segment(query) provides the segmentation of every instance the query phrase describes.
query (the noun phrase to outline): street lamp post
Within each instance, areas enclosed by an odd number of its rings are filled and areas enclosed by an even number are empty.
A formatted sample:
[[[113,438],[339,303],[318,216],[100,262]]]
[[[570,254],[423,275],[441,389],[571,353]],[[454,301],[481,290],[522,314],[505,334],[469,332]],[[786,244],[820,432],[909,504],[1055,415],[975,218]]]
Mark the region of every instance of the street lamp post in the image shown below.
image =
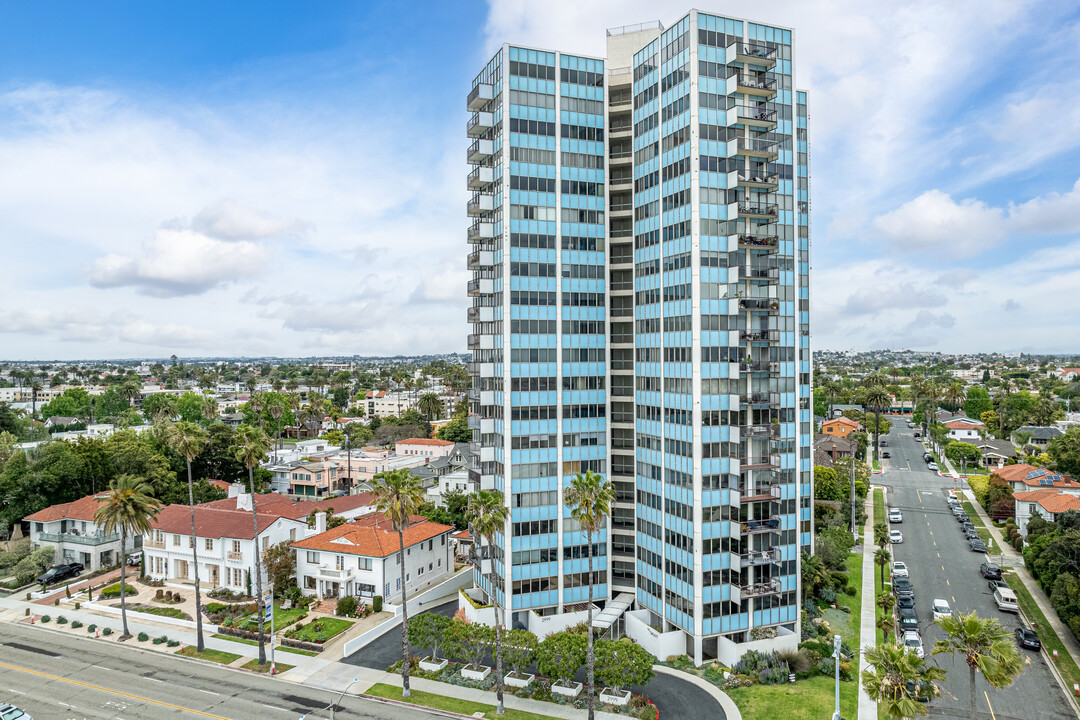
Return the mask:
[[[345,693],[350,689],[352,685],[358,682],[358,678],[354,678],[342,691],[336,701],[331,704],[330,709],[330,720],[334,720],[335,716],[335,707],[342,699]]]
[[[839,666],[841,654],[841,636],[836,634],[833,641],[834,653],[833,653],[835,673],[835,707],[832,720],[842,720],[840,713],[840,681]]]

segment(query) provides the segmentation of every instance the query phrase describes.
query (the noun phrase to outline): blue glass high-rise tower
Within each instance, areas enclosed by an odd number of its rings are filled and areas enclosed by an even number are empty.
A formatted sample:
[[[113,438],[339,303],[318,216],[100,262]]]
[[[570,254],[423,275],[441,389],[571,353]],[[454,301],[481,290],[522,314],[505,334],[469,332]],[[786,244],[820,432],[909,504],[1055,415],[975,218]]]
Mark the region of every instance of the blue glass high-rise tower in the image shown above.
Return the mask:
[[[618,629],[632,635],[641,623],[660,627],[668,647],[674,637],[694,659],[733,661],[749,647],[793,645],[799,639],[799,553],[812,545],[812,510],[806,94],[794,91],[792,31],[693,11],[666,30],[659,23],[608,30],[606,59],[505,46],[486,64],[468,96],[472,201],[469,308],[474,440],[479,444],[481,486],[503,490],[512,517],[477,585],[519,625],[581,610],[590,584],[609,625],[634,606]],[[595,539],[592,579],[586,570],[586,541],[562,503],[563,489],[576,472],[599,472],[613,482],[618,496],[608,529]]]

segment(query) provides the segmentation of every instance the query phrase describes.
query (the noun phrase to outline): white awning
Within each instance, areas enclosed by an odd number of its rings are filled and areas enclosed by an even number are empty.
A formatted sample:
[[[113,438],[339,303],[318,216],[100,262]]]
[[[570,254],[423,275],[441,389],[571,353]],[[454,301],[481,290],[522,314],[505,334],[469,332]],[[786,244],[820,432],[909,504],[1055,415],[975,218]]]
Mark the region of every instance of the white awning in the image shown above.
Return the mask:
[[[635,599],[634,595],[630,593],[622,593],[616,597],[613,601],[609,602],[603,610],[593,618],[593,627],[605,630],[610,628],[614,623],[633,603]]]

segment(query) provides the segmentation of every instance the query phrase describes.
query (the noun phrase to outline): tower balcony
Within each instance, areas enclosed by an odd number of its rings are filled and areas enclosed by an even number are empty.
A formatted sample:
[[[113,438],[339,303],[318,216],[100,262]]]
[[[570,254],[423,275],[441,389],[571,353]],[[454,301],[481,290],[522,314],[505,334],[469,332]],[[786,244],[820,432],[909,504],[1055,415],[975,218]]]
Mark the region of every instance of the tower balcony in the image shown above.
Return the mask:
[[[779,562],[780,560],[780,553],[778,549],[774,547],[763,551],[752,551],[738,555],[739,561],[739,568],[744,569],[752,567],[756,567]]]
[[[773,235],[739,234],[737,241],[737,246],[739,249],[762,250],[770,252],[778,252],[778,236]]]
[[[740,524],[740,533],[743,535],[750,535],[775,532],[780,530],[781,521],[779,516],[772,516],[767,518],[743,521]]]
[[[763,456],[753,456],[740,458],[740,470],[780,470],[780,454],[772,454]]]
[[[740,218],[757,219],[775,222],[778,218],[778,205],[774,203],[748,202],[742,201],[738,203],[738,214]]]
[[[467,268],[470,270],[476,270],[487,269],[493,267],[495,263],[495,252],[491,250],[475,250],[467,256]]]
[[[468,242],[473,244],[489,242],[495,238],[494,222],[487,222],[479,221],[474,223],[468,228],[467,235]]]
[[[467,309],[467,322],[471,323],[488,322],[493,322],[495,318],[495,308],[490,306],[472,306]]]
[[[740,395],[740,404],[748,406],[768,406],[779,405],[780,401],[780,394],[768,392],[753,392]]]
[[[491,129],[494,125],[494,114],[490,112],[485,112],[481,111],[473,114],[467,122],[466,132],[469,137],[479,137]]]
[[[486,295],[490,295],[495,292],[494,285],[495,281],[494,278],[476,278],[467,282],[467,294],[471,297],[476,297]]]
[[[764,330],[750,331],[744,330],[740,332],[740,342],[779,342],[780,338],[780,334],[778,330]]]
[[[494,153],[494,142],[489,139],[476,139],[469,147],[467,151],[467,162],[474,164],[479,164],[491,157]]]
[[[477,193],[468,201],[467,208],[467,212],[469,216],[476,217],[493,211],[495,206],[495,198],[494,194],[486,193]]]
[[[773,298],[739,298],[739,309],[744,311],[759,312],[768,312],[771,316],[779,313],[779,301]]]
[[[735,49],[735,61],[744,64],[751,64],[759,66],[764,66],[770,69],[775,66],[777,58],[777,48],[768,46],[760,43],[747,43],[737,42]]]
[[[737,142],[738,154],[749,156],[758,157],[770,161],[774,161],[778,156],[779,142],[772,140],[744,137],[738,137]]]
[[[765,281],[771,284],[775,284],[779,283],[779,268],[761,268],[750,266],[739,266],[739,280],[756,280]]]
[[[777,577],[766,581],[739,586],[732,586],[732,600],[733,602],[736,588],[741,599],[780,594],[782,592],[780,580]]]
[[[763,130],[772,130],[776,128],[777,124],[777,113],[775,109],[765,106],[763,102],[760,106],[740,105],[736,105],[736,116],[739,122],[745,125]]]
[[[746,439],[778,439],[780,436],[780,426],[777,424],[757,424],[753,425],[747,425],[741,426],[740,433],[740,437]]]
[[[737,183],[739,187],[744,187],[774,191],[778,188],[779,178],[777,174],[767,174],[763,172],[749,171],[740,171],[737,172]]]
[[[772,99],[776,94],[776,79],[772,74],[741,71],[737,73],[736,90],[748,95],[754,95],[768,99]]]
[[[495,168],[487,166],[477,166],[467,175],[467,187],[471,190],[481,190],[495,182]]]
[[[782,492],[780,485],[767,483],[761,483],[756,485],[751,489],[741,491],[740,501],[743,503],[772,501],[780,501]]]
[[[467,339],[468,343],[468,350],[484,349],[485,350],[495,348],[495,336],[490,334],[478,333],[473,333],[468,335]]]
[[[494,98],[494,88],[492,84],[488,83],[478,83],[469,93],[467,97],[467,108],[471,111],[478,111]]]

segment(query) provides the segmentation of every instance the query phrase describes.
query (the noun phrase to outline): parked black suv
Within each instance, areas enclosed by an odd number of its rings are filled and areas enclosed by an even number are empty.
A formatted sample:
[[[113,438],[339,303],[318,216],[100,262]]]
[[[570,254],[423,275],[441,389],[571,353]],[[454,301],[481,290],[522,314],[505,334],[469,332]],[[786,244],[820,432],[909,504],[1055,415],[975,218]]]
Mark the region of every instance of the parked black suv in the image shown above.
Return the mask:
[[[1000,567],[993,563],[983,562],[980,566],[980,572],[983,578],[990,580],[990,579],[999,580],[1002,578]]]
[[[1017,644],[1025,648],[1036,650],[1041,650],[1041,643],[1035,631],[1025,628],[1016,628],[1015,633]]]
[[[76,577],[81,573],[84,568],[83,564],[77,563],[56,565],[37,578],[37,583],[45,583],[49,584],[58,582],[72,577]]]
[[[901,608],[899,611],[899,624],[902,631],[908,631],[909,630],[918,631],[919,628],[917,615],[914,608]]]
[[[895,578],[893,582],[893,592],[898,598],[905,597],[914,597],[914,589],[908,578]]]

